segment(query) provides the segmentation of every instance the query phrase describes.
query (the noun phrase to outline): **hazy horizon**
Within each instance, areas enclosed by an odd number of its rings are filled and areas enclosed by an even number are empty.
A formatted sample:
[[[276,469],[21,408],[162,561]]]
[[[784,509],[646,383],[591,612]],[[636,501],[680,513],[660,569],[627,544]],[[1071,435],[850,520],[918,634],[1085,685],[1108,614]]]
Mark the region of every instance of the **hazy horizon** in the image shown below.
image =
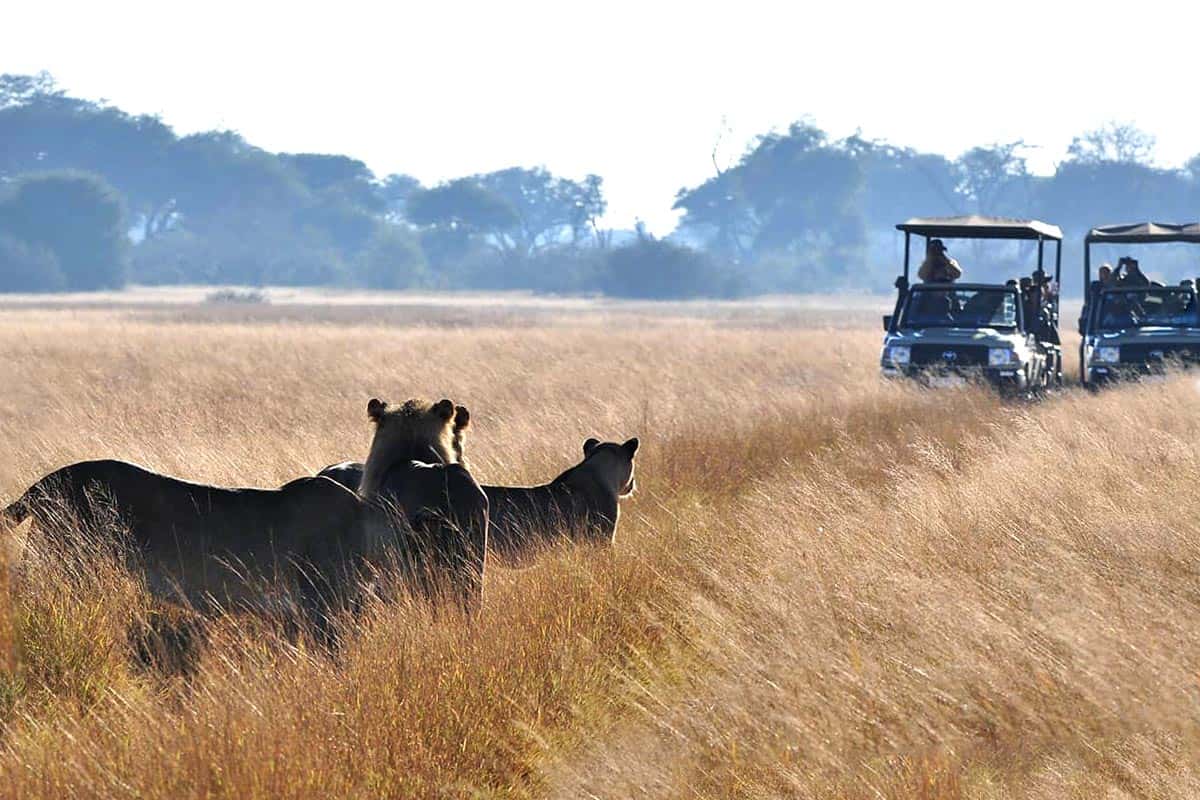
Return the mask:
[[[732,165],[755,137],[807,117],[837,137],[854,133],[953,157],[971,146],[1025,139],[1034,172],[1050,172],[1075,135],[1111,120],[1131,122],[1157,137],[1156,162],[1173,166],[1200,152],[1200,128],[1176,85],[1192,85],[1191,34],[1200,12],[1193,4],[1165,4],[1156,20],[1077,13],[1023,0],[996,16],[950,3],[779,10],[764,2],[743,3],[720,14],[679,4],[611,3],[600,9],[533,3],[379,9],[351,2],[334,16],[219,1],[199,11],[171,11],[139,2],[115,2],[102,8],[60,1],[13,9],[0,40],[0,72],[50,72],[70,94],[107,100],[129,112],[156,114],[181,133],[227,127],[271,151],[343,153],[365,161],[379,176],[403,171],[427,183],[517,165],[541,165],[571,178],[594,172],[604,176],[610,226],[629,227],[639,217],[657,234],[674,228],[674,192],[712,176],[714,164]]]

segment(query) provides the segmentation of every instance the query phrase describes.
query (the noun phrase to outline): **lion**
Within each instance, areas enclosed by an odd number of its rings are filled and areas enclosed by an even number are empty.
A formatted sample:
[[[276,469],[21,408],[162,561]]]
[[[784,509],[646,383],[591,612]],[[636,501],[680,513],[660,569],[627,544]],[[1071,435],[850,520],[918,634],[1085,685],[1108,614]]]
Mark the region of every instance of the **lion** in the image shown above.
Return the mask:
[[[368,415],[376,427],[369,454],[353,490],[360,498],[378,508],[391,510],[402,518],[414,542],[404,550],[413,556],[408,572],[419,582],[428,579],[441,581],[440,588],[449,588],[466,608],[477,607],[481,595],[489,526],[487,497],[462,460],[464,433],[470,422],[469,410],[446,399],[434,404],[412,399],[393,409],[384,400],[372,399],[368,405]]]
[[[536,554],[564,537],[574,542],[611,544],[615,539],[620,500],[630,496],[636,488],[634,459],[640,440],[632,438],[623,443],[605,442],[590,437],[583,445],[584,460],[545,485],[528,487],[483,486],[489,511],[488,552],[506,567],[527,567]],[[364,465],[354,462],[345,462],[322,469],[317,476],[333,479],[351,491],[358,489],[364,477]]]
[[[376,427],[365,466],[365,471],[358,492],[365,499],[371,499],[377,494],[385,472],[395,463],[412,459],[427,460],[431,450],[436,463],[449,464],[463,463],[463,435],[470,421],[469,411],[464,406],[456,406],[448,398],[434,403],[418,399],[409,399],[395,408],[379,398],[372,398],[368,404],[367,415]]]
[[[420,462],[453,460],[457,425],[459,440],[470,414],[446,400],[437,404],[409,401],[390,414],[384,402],[372,399],[367,411],[377,426],[367,465],[373,474],[386,475],[369,498],[326,478],[299,478],[277,489],[229,488],[193,483],[117,460],[84,461],[61,468],[40,479],[17,500],[0,511],[0,521],[14,528],[29,518],[45,533],[71,536],[71,530],[98,531],[115,518],[126,533],[131,567],[139,571],[152,595],[212,613],[231,607],[270,609],[276,589],[295,599],[303,617],[325,638],[332,613],[356,602],[368,571],[394,558],[414,569],[411,577],[422,578],[421,570],[450,566],[461,597],[478,598],[482,577],[482,558],[470,558],[480,538],[486,546],[486,498],[462,466]],[[391,502],[408,511],[409,527],[394,525]],[[475,538],[466,545],[446,528],[461,523]]]

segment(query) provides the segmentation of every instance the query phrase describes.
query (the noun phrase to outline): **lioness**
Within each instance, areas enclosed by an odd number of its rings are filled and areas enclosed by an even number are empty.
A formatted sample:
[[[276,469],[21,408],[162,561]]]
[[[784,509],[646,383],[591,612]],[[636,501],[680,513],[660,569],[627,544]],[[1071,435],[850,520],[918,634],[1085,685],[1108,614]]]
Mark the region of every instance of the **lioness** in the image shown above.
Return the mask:
[[[210,612],[229,607],[261,607],[266,600],[265,583],[297,599],[305,616],[322,629],[334,603],[345,599],[352,554],[361,551],[364,505],[354,493],[327,479],[299,478],[278,489],[224,488],[188,482],[119,460],[82,461],[56,470],[35,483],[17,501],[0,512],[0,518],[15,527],[31,516],[43,532],[100,531],[114,518],[127,530],[131,567],[141,570],[151,594]]]
[[[584,460],[545,485],[529,487],[482,486],[487,497],[490,523],[487,541],[490,553],[507,567],[526,566],[538,552],[564,537],[577,542],[612,543],[619,515],[619,500],[630,495],[635,490],[634,458],[640,442],[635,437],[621,444],[589,438],[583,445]],[[317,474],[336,481],[351,490],[357,489],[364,476],[363,464],[344,462],[324,468]]]
[[[120,461],[86,461],[66,466],[40,479],[15,502],[0,512],[0,521],[15,526],[32,516],[39,528],[52,531],[57,520],[93,531],[114,515],[128,531],[132,566],[142,571],[152,594],[209,611],[230,606],[255,607],[265,603],[264,582],[295,596],[306,618],[324,634],[330,610],[357,598],[362,568],[395,558],[419,575],[446,565],[455,569],[456,587],[467,598],[478,596],[483,565],[464,561],[463,552],[471,550],[445,529],[462,518],[465,528],[486,538],[486,499],[464,470],[421,468],[411,459],[450,458],[470,414],[446,400],[433,404],[410,400],[398,414],[383,415],[387,404],[373,399],[367,408],[373,419],[387,417],[377,428],[367,466],[377,474],[389,473],[369,500],[326,478],[301,478],[278,489],[223,488],[187,482]],[[388,499],[418,510],[408,518],[415,529],[397,531],[388,512]]]

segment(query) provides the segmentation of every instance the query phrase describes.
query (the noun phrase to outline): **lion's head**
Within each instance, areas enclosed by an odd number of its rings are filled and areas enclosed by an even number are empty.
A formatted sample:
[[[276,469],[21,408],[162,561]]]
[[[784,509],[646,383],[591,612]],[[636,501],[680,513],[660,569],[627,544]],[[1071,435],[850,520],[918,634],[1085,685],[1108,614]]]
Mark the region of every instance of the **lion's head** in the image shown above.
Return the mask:
[[[364,498],[370,498],[376,493],[384,475],[391,466],[404,460],[439,461],[446,464],[464,463],[463,447],[465,430],[469,424],[469,411],[446,398],[434,403],[418,399],[411,399],[394,407],[381,399],[373,398],[368,402],[367,413],[376,427],[359,491]]]

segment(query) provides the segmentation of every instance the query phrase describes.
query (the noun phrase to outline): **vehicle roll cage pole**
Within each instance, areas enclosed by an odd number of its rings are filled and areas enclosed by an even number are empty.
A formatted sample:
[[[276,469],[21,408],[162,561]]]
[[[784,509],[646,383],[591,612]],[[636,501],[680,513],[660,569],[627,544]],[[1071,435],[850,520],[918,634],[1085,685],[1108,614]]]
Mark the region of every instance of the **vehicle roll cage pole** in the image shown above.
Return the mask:
[[[1052,307],[1054,325],[1057,329],[1059,322],[1059,315],[1061,288],[1062,240],[1055,240],[1056,249],[1055,256],[1055,276],[1054,280],[1055,290]],[[1044,261],[1045,238],[1039,235],[1037,240],[1038,250],[1038,257],[1037,276],[1039,280],[1045,278]]]
[[[1056,240],[1055,277],[1055,288],[1053,308],[1054,320],[1053,320],[1056,331],[1060,322],[1060,300],[1062,288],[1061,278],[1062,256],[1062,240]]]
[[[1083,285],[1086,292],[1090,287],[1091,276],[1090,259],[1090,250],[1091,242],[1090,238],[1085,238],[1084,268],[1083,276],[1084,280]]]
[[[1092,242],[1089,235],[1085,240],[1085,248],[1083,265],[1083,281],[1084,305],[1087,313],[1082,316],[1082,325],[1081,335],[1085,337],[1089,334],[1091,317],[1094,311],[1090,303],[1092,291],[1091,286],[1091,265],[1090,250]],[[1083,346],[1081,341],[1081,364]]]
[[[1080,378],[1080,386],[1088,387],[1088,370],[1085,363],[1086,342],[1090,334],[1091,320],[1096,313],[1094,300],[1099,297],[1093,298],[1091,279],[1091,249],[1092,240],[1090,234],[1085,236],[1084,247],[1083,272],[1083,312],[1081,316],[1079,329],[1080,335],[1079,352]]]
[[[895,330],[896,320],[904,303],[909,286],[910,264],[911,232],[905,231],[903,274],[896,279],[895,286],[898,291],[892,317],[892,322],[888,329],[890,333]]]

